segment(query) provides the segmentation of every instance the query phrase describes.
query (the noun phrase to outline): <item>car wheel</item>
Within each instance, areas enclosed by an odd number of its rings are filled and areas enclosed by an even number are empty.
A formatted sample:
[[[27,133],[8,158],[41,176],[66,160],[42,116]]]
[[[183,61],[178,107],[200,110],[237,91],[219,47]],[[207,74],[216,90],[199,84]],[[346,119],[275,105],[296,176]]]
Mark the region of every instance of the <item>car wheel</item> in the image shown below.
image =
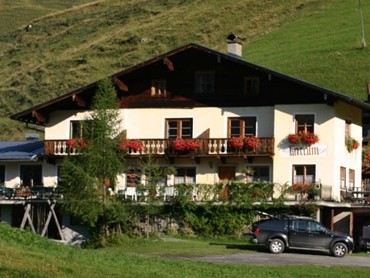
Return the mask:
[[[340,243],[336,243],[332,248],[331,252],[334,257],[342,257],[346,255],[348,251],[346,244],[339,242]]]
[[[283,252],[285,248],[285,245],[283,241],[279,239],[272,239],[269,244],[269,248],[270,252],[274,254],[278,254]]]

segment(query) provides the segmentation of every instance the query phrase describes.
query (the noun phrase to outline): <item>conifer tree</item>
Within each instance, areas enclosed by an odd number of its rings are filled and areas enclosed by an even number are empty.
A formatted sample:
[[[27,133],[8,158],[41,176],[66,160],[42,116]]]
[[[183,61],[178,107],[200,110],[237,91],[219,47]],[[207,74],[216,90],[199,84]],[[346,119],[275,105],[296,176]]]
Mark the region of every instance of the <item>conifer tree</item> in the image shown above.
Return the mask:
[[[64,195],[63,206],[69,214],[76,217],[89,227],[92,235],[99,239],[106,238],[114,230],[120,230],[121,225],[125,220],[125,214],[123,206],[110,194],[114,188],[118,174],[124,172],[125,163],[124,158],[125,153],[119,149],[120,133],[120,122],[118,102],[115,89],[112,84],[111,80],[106,79],[99,82],[97,91],[92,104],[92,110],[88,117],[86,117],[82,123],[83,144],[75,144],[78,151],[78,155],[69,155],[65,160],[62,167],[62,174],[61,187]]]

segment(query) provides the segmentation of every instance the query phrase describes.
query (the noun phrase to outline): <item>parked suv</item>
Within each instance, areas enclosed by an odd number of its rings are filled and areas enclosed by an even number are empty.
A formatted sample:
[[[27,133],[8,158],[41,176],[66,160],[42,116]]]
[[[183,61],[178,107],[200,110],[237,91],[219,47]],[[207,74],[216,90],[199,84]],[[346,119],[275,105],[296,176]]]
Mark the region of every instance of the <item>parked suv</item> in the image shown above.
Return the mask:
[[[252,242],[255,243],[265,244],[271,253],[277,254],[283,252],[286,248],[295,249],[318,250],[326,250],[336,257],[342,257],[349,253],[351,253],[354,247],[353,238],[348,235],[342,233],[330,231],[321,224],[312,218],[298,216],[286,215],[279,218],[273,218],[257,222],[253,225],[252,234],[253,232]]]

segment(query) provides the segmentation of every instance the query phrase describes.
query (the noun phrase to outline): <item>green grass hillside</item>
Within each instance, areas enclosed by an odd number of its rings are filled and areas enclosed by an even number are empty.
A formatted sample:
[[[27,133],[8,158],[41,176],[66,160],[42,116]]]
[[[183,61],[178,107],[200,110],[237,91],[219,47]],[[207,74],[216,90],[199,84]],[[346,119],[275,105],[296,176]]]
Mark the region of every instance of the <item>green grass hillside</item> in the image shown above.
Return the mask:
[[[0,0],[0,26],[8,26],[0,29],[0,130],[0,140],[23,138],[23,127],[8,119],[9,115],[67,92],[87,83],[100,79],[107,75],[189,42],[195,42],[220,51],[226,51],[225,37],[231,32],[246,38],[244,45],[244,57],[248,60],[319,85],[362,99],[366,98],[366,87],[369,70],[369,49],[360,50],[361,26],[358,1],[346,0],[263,0],[259,1],[251,0],[238,1],[226,0],[124,0],[74,1]],[[362,1],[364,18],[370,18],[370,1]],[[365,21],[365,31],[370,32],[370,22]],[[33,27],[27,32],[24,28],[30,21]]]

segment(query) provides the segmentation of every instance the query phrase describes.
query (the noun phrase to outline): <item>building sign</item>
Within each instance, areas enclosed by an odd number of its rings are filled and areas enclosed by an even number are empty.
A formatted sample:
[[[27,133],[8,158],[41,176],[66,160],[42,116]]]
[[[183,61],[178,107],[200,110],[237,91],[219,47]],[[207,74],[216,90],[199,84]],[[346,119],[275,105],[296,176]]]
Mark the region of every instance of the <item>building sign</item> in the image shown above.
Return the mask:
[[[316,145],[308,146],[290,146],[292,145],[280,149],[280,153],[281,157],[320,157],[327,156],[327,147],[326,145],[322,145],[314,144]]]

